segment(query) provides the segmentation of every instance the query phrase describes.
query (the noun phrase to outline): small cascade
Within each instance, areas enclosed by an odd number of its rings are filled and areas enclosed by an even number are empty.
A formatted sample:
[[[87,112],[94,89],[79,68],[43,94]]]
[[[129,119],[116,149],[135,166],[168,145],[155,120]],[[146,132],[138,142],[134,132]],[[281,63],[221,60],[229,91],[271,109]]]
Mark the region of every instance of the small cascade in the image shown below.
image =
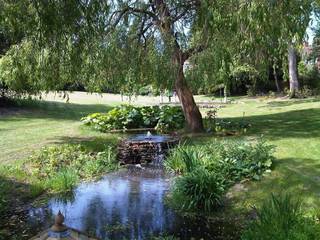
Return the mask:
[[[152,161],[151,164],[157,167],[159,167],[163,166],[163,162],[165,157],[165,152],[163,150],[162,145],[161,143],[157,143],[156,146],[156,153],[155,157]]]
[[[168,150],[178,144],[179,140],[177,137],[173,137],[168,135],[152,135],[150,131],[145,134],[141,134],[133,136],[120,142],[118,146],[118,160],[123,164],[144,164],[148,163],[154,166],[162,166],[163,161]]]

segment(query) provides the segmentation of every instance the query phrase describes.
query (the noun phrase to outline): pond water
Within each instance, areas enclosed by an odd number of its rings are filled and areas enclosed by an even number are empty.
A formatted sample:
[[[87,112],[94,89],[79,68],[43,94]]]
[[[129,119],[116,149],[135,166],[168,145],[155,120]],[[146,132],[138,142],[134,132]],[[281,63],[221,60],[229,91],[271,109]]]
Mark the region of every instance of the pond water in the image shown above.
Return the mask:
[[[132,166],[118,172],[107,175],[102,180],[92,183],[83,183],[76,188],[71,196],[60,198],[56,197],[51,199],[46,207],[30,209],[28,222],[31,227],[43,229],[50,227],[53,221],[53,217],[60,210],[65,217],[65,222],[68,226],[98,237],[104,239],[151,239],[151,236],[173,235],[182,239],[235,239],[233,223],[220,223],[210,224],[204,219],[191,219],[181,216],[165,205],[165,197],[169,190],[172,179],[164,173],[161,168],[138,167]]]
[[[161,143],[169,141],[175,139],[171,136],[165,135],[152,135],[149,131],[148,133],[150,134],[138,134],[128,138],[129,141],[134,142],[146,141],[154,143]]]

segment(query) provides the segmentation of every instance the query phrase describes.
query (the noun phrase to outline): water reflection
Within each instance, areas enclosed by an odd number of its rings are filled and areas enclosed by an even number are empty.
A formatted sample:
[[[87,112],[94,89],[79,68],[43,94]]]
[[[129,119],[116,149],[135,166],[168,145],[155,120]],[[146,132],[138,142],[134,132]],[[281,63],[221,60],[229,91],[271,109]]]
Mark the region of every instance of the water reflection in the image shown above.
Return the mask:
[[[40,208],[30,210],[30,224],[37,226],[48,227],[52,220],[52,215],[57,214],[60,209],[64,216],[66,225],[91,234],[104,239],[150,239],[151,235],[156,236],[167,234],[174,234],[182,239],[190,239],[192,235],[196,240],[202,237],[205,239],[214,239],[210,229],[202,222],[191,221],[178,216],[169,208],[164,205],[164,199],[170,185],[170,179],[164,175],[161,169],[147,169],[130,168],[130,169],[109,175],[100,181],[95,183],[86,183],[82,184],[74,191],[74,195],[69,200],[58,198],[50,199],[47,209]]]

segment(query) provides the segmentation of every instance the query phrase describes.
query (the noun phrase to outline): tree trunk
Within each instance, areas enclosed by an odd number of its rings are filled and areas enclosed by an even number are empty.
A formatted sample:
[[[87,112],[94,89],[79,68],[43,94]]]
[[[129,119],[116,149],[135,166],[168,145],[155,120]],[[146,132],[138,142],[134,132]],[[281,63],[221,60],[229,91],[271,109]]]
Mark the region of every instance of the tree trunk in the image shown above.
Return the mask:
[[[202,116],[197,105],[196,104],[192,93],[186,83],[184,74],[183,69],[183,63],[181,63],[179,67],[178,73],[176,77],[175,84],[176,91],[179,99],[182,105],[182,107],[184,114],[188,127],[188,129],[192,132],[200,132],[204,131],[203,121],[202,120]]]
[[[191,92],[184,80],[184,74],[180,75],[177,77],[175,86],[176,88],[177,94],[182,105],[182,107],[184,114],[188,127],[188,129],[192,132],[202,132],[204,129],[203,125],[202,116],[194,100],[193,94]]]
[[[158,17],[158,22],[157,24],[165,42],[167,46],[171,46],[172,42],[174,43],[173,48],[173,52],[172,61],[173,65],[177,67],[177,73],[175,81],[175,86],[178,97],[181,103],[184,114],[188,127],[191,132],[202,132],[204,129],[203,125],[202,116],[194,100],[193,94],[187,85],[184,74],[183,69],[184,63],[188,58],[183,52],[180,46],[173,30],[174,28],[174,21],[172,21],[172,17],[170,16],[170,12],[164,0],[156,0],[155,3],[155,7],[158,11],[157,15]]]
[[[295,50],[292,44],[290,44],[288,52],[289,71],[289,76],[290,92],[289,96],[290,98],[294,98],[296,95],[296,93],[299,89],[298,77],[297,68],[297,58]]]

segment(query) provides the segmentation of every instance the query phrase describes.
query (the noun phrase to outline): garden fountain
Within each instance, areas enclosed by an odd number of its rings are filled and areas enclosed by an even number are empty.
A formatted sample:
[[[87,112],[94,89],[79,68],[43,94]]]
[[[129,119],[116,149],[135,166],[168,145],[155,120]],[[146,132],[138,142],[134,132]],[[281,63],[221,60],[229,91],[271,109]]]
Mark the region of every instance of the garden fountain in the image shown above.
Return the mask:
[[[32,230],[48,228],[52,222],[52,218],[61,211],[65,218],[65,224],[71,229],[76,229],[101,239],[149,239],[165,235],[173,235],[181,239],[233,239],[228,237],[233,235],[234,228],[232,223],[210,223],[204,218],[191,218],[179,214],[164,203],[172,182],[172,176],[164,171],[162,167],[162,162],[168,150],[179,142],[179,138],[168,135],[154,135],[149,132],[130,137],[120,142],[118,148],[118,157],[121,162],[128,165],[120,170],[109,174],[97,182],[85,182],[76,187],[70,197],[53,197],[45,207],[33,208],[29,210],[29,225]],[[137,164],[146,164],[141,167]],[[129,164],[136,164],[135,166]]]
[[[135,135],[124,140],[119,143],[118,148],[118,160],[123,164],[145,164],[147,163],[155,165],[161,165],[163,159],[168,150],[178,144],[179,140],[178,138],[173,136],[167,135],[154,135],[149,131],[145,134],[141,134]]]

